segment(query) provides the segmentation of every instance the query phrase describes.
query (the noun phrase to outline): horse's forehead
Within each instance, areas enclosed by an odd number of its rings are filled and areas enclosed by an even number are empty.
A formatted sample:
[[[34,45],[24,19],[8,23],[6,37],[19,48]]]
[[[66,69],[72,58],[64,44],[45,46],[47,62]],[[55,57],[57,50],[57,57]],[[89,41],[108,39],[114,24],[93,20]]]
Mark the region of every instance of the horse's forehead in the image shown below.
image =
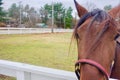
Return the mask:
[[[81,34],[85,35],[82,33],[86,33],[88,31],[89,32],[90,30],[90,34],[92,31],[92,34],[94,30],[94,33],[99,33],[102,29],[103,31],[104,27],[109,26],[109,27],[114,27],[106,24],[109,22],[107,21],[112,20],[110,16],[104,11],[98,10],[99,11],[94,11],[89,13],[82,17],[78,23],[77,28],[77,32],[80,36]],[[109,28],[111,29],[113,28]]]
[[[104,24],[102,23],[103,21],[100,22],[99,20],[97,21],[96,19],[93,23],[90,21],[92,21],[93,17],[88,18],[83,24],[82,24],[80,29],[84,29],[85,30],[91,23],[93,24],[91,25],[93,30],[94,27],[102,28],[100,27]]]
[[[78,29],[78,32],[85,32],[88,26],[89,25],[92,18],[92,17],[88,19],[82,24],[81,25]]]

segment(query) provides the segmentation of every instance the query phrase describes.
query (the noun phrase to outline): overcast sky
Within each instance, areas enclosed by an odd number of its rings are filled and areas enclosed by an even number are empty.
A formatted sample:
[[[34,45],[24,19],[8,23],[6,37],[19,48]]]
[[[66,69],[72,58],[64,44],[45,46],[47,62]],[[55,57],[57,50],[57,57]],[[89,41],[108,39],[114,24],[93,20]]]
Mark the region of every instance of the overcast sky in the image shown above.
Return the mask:
[[[51,1],[56,2],[62,2],[66,8],[70,6],[74,9],[75,9],[74,3],[73,0],[7,0],[3,0],[4,6],[3,4],[4,9],[8,9],[6,8],[10,7],[11,4],[16,3],[18,4],[20,1],[22,1],[23,6],[24,5],[28,4],[32,7],[36,7],[34,8],[38,9],[42,6],[47,3],[50,4],[53,2]],[[75,1],[80,2],[78,3],[84,6],[87,6],[85,4],[88,2],[94,3],[97,7],[103,9],[104,6],[107,5],[112,5],[113,7],[119,4],[120,2],[120,0],[77,0]]]

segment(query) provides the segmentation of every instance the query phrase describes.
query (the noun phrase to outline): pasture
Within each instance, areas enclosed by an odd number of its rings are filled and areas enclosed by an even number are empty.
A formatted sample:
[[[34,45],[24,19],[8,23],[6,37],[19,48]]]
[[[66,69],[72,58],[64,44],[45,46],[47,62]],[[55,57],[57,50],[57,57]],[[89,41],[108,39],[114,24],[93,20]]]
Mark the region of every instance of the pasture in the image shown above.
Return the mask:
[[[70,52],[71,53],[67,53],[69,52],[69,48],[71,40],[72,33],[55,33],[51,34],[32,34],[14,35],[0,35],[0,59],[8,60],[13,61],[21,62],[35,65],[39,66],[43,66],[53,68],[66,70],[73,71],[74,69],[74,64],[77,58],[76,44],[72,45]],[[74,44],[74,41],[73,42]]]

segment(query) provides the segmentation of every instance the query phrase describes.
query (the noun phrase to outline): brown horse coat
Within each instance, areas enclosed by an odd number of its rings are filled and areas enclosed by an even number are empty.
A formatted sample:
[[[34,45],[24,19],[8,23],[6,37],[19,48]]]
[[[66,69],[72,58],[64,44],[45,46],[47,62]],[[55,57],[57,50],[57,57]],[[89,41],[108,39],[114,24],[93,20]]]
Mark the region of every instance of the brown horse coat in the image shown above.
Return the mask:
[[[101,20],[104,20],[100,22],[98,21],[93,21],[92,25],[91,23],[89,29],[88,28],[90,20],[92,23],[92,17],[90,17],[81,24],[81,27],[78,26],[75,28],[74,35],[77,40],[78,44],[78,50],[79,56],[78,54],[79,59],[90,59],[95,61],[103,66],[109,74],[111,73],[111,77],[120,79],[120,72],[119,73],[118,69],[120,70],[120,65],[118,65],[120,62],[120,48],[118,44],[117,45],[114,39],[115,35],[117,35],[118,31],[117,31],[119,23],[117,21],[117,25],[115,24],[114,24],[116,16],[111,16],[113,13],[112,14],[113,8],[109,13],[111,18],[103,19]],[[96,68],[95,67],[88,64],[81,64],[80,71],[80,80],[104,80],[105,78],[103,74]],[[78,12],[79,17],[83,17],[84,14],[88,13],[88,12],[85,8],[80,5],[74,0],[75,2],[76,7]],[[108,21],[109,27],[109,28],[103,36],[97,39],[98,33],[102,30],[104,26]],[[112,74],[111,72],[111,69],[110,67],[112,63],[113,59],[115,62],[112,70]],[[117,9],[115,8],[114,8],[115,11]],[[120,9],[119,7],[118,11]],[[118,13],[116,12],[115,12],[116,14]],[[105,16],[104,13],[103,16]],[[78,24],[80,24],[79,22]]]

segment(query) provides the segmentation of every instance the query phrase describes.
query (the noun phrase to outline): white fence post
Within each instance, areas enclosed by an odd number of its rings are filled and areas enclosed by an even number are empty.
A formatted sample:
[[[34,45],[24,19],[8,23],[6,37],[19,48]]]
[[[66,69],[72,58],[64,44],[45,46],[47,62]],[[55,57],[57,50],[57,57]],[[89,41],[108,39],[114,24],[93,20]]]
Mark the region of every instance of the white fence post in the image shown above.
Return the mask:
[[[17,80],[25,80],[25,76],[23,71],[18,71],[17,70],[16,75]]]
[[[32,28],[27,28],[29,29],[29,33],[31,33]]]
[[[31,73],[22,71],[17,71],[16,74],[16,79],[19,80],[31,80]]]
[[[29,72],[24,72],[25,78],[25,80],[31,80],[31,73]]]
[[[7,32],[8,30],[8,34],[10,34],[10,31],[8,27]]]
[[[23,32],[23,28],[20,28],[20,34],[24,33]]]

